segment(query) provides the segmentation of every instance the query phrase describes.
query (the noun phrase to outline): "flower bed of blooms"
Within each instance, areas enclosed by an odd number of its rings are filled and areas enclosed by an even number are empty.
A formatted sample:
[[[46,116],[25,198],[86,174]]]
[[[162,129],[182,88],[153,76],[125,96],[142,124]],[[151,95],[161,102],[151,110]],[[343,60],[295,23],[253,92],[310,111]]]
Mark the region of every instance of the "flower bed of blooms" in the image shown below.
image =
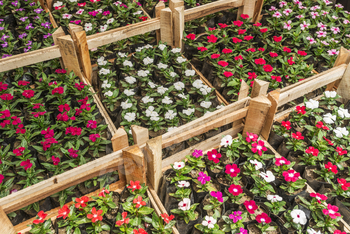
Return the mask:
[[[68,24],[71,23],[83,26],[87,35],[95,34],[99,32],[103,32],[115,28],[125,26],[130,24],[147,20],[148,17],[144,14],[141,8],[141,4],[138,2],[130,1],[126,1],[96,0],[85,1],[69,0],[63,0],[61,1],[55,1],[53,5],[54,8],[53,15],[56,21],[59,25],[68,27]]]
[[[319,101],[309,100],[305,100],[305,107],[297,106],[295,111],[291,113],[288,120],[282,121],[280,125],[274,126],[274,131],[269,140],[282,156],[286,157],[290,161],[296,162],[294,169],[301,174],[312,188],[320,193],[327,193],[329,196],[329,202],[341,205],[343,212],[350,214],[349,208],[350,206],[350,176],[349,165],[350,161],[349,157],[349,125],[350,115],[348,111],[349,103],[345,104],[340,104],[335,100],[339,97],[333,90],[332,92],[326,91],[324,97]],[[349,214],[344,219],[349,223]]]
[[[131,55],[119,52],[118,56],[113,65],[102,57],[98,59],[99,70],[98,89],[102,100],[113,121],[117,127],[122,126],[129,132],[131,125],[139,125],[149,128],[150,137],[156,137],[181,125],[189,122],[217,109],[222,107],[216,96],[215,89],[209,87],[202,82],[197,74],[191,67],[188,60],[184,58],[177,48],[171,49],[162,43],[155,47],[148,45],[137,48],[135,53]]]
[[[283,45],[300,49],[311,55],[309,64],[313,64],[316,69],[320,72],[332,67],[341,46],[349,49],[350,37],[350,12],[343,10],[343,5],[334,3],[336,1],[324,0],[319,0],[315,1],[309,0],[304,1],[296,0],[290,1],[275,0],[271,1],[266,1],[264,7],[269,15],[263,19],[264,24],[274,29],[276,34],[283,36]]]
[[[84,85],[73,73],[67,75],[64,69],[54,69],[59,67],[59,60],[54,60],[47,63],[42,63],[25,69],[25,75],[19,76],[13,71],[2,73],[2,80],[0,84],[0,169],[0,197],[4,197],[21,189],[30,186],[50,177],[61,173],[112,152],[109,133],[104,119],[94,103],[88,86]],[[37,208],[45,203],[39,203],[28,208]]]
[[[80,233],[99,234],[120,233],[145,234],[149,233],[160,234],[170,234],[175,223],[174,216],[165,214],[157,215],[152,207],[150,209],[150,201],[146,194],[147,188],[143,183],[141,186],[139,181],[130,181],[130,185],[127,185],[121,194],[115,192],[109,191],[109,187],[103,188],[97,196],[90,199],[86,196],[78,198],[73,198],[74,203],[70,206],[66,205],[59,209],[57,219],[54,223],[49,219],[45,220],[48,215],[43,211],[39,212],[31,227],[30,233],[41,234],[47,234]]]
[[[196,150],[190,155],[186,156],[187,161],[175,162],[170,169],[164,173],[159,196],[164,205],[166,210],[175,216],[176,226],[180,233],[249,233],[289,233],[343,233],[338,223],[341,218],[338,206],[323,204],[328,196],[317,193],[309,194],[306,190],[306,180],[301,178],[299,173],[291,168],[296,164],[284,158],[276,158],[257,135],[248,133],[245,139],[240,135],[235,140],[230,136],[226,136],[221,139],[221,148],[208,151],[204,156],[202,150]]]
[[[21,1],[16,0],[12,1],[1,1],[0,8],[0,55],[2,59],[14,55],[51,46],[53,42],[52,34],[55,30],[52,26],[49,19],[49,14],[42,9],[39,2],[31,1]]]

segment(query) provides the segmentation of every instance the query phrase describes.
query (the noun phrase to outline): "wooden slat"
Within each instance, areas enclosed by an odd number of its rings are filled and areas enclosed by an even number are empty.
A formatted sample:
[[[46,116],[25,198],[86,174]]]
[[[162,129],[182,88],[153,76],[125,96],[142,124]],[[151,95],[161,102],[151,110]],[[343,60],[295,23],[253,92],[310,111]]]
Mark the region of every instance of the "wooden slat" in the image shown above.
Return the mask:
[[[339,84],[337,89],[337,93],[341,96],[341,102],[345,104],[349,99],[350,101],[350,63],[349,63]]]
[[[281,93],[279,101],[279,106],[281,106],[289,102],[310,92],[326,85],[332,82],[342,78],[344,73],[347,66],[348,65],[342,64],[344,65],[341,65],[324,72],[302,81],[282,89],[281,88]]]
[[[245,14],[249,15],[249,19],[250,17],[252,22],[253,21],[255,6],[255,4],[256,0],[244,0],[244,2],[243,6],[239,7],[237,15],[237,20],[241,20],[241,14]]]
[[[160,31],[161,39],[162,43],[167,43],[167,45],[172,46],[173,46],[173,27],[172,12],[170,8],[164,8],[166,9],[162,9],[160,15]]]
[[[86,35],[85,31],[82,31],[74,33],[75,36],[77,41],[76,44],[76,48],[79,59],[79,62],[82,70],[86,79],[90,81],[91,84],[92,82],[92,70],[90,56],[88,47],[87,42]]]
[[[163,9],[165,9],[165,5],[163,1],[159,1],[157,5],[155,7],[155,18],[160,18],[162,8]],[[160,30],[157,30],[156,33],[157,42],[158,44],[161,39]]]
[[[217,1],[200,6],[185,10],[185,22],[187,22],[196,19],[225,10],[233,8],[242,6],[244,1],[242,0],[221,0]]]
[[[248,97],[250,87],[249,86],[242,78],[240,89],[238,96],[238,100],[241,100],[247,97]]]
[[[184,157],[192,153],[194,149],[202,149],[204,148],[209,150],[211,149],[219,146],[222,138],[223,136],[230,135],[234,137],[236,137],[238,133],[242,131],[243,129],[243,124],[240,124],[240,125],[220,133],[215,136],[208,139],[204,141],[190,147],[165,159],[163,160],[162,161],[162,170],[163,172],[169,168],[170,168],[170,165],[174,163],[182,160],[186,158]],[[203,153],[206,153],[206,150],[204,150]]]
[[[277,110],[278,106],[278,102],[280,93],[280,88],[269,93],[267,97],[270,101],[271,103],[271,107],[268,112],[266,116],[266,120],[261,132],[261,135],[266,139],[268,139],[274,120],[275,114]]]
[[[128,136],[124,128],[120,127],[113,136],[111,140],[112,141],[112,145],[113,149],[114,152],[125,148],[128,147],[129,147]]]
[[[174,33],[174,47],[178,48],[182,48],[183,43],[183,39],[184,23],[184,6],[180,6],[175,8],[173,12],[172,10],[173,16],[173,25]],[[182,2],[183,4],[183,1]]]
[[[5,234],[16,234],[16,231],[14,227],[11,222],[7,216],[7,215],[3,210],[1,206],[0,207],[0,233]]]
[[[348,50],[343,47],[341,47],[339,53],[335,62],[333,66],[334,67],[338,66],[342,64],[346,64],[346,65],[350,63],[350,50]],[[329,91],[333,90],[333,88],[338,86],[340,81],[335,81],[329,84],[328,83],[326,90]]]
[[[132,181],[140,181],[141,184],[147,182],[146,175],[147,168],[146,166],[144,154],[138,146],[139,145],[135,145],[129,147],[122,150],[123,152],[124,165],[126,180],[127,182]]]
[[[253,20],[254,23],[258,22],[260,20],[262,8],[263,6],[264,0],[257,0],[255,7],[254,13]]]
[[[241,119],[245,117],[246,117],[248,111],[248,107],[233,112],[221,117],[218,117],[211,121],[206,123],[203,123],[199,126],[185,131],[177,134],[178,135],[164,139],[164,134],[163,137],[163,142],[162,147],[165,148],[174,144],[187,140],[191,138],[207,132],[215,128],[217,128],[233,122],[234,121]]]
[[[135,125],[132,125],[131,128],[132,133],[134,141],[134,143],[138,145],[142,145],[146,143],[149,139],[149,130],[147,128]]]
[[[67,188],[80,183],[97,176],[103,175],[110,172],[120,169],[123,164],[122,152],[121,150],[95,160],[56,176],[52,177],[37,184],[36,184],[0,199],[0,205],[7,214],[29,205]]]
[[[145,153],[145,155],[147,163],[147,177],[151,184],[154,189],[158,192],[161,176],[162,178],[162,138],[163,137],[159,136],[157,137],[152,139],[146,142]]]
[[[266,95],[269,86],[269,82],[263,81],[264,80],[255,79],[254,82],[251,94],[251,98],[253,98],[257,97],[261,95]]]
[[[160,29],[160,20],[161,19],[157,18],[156,19],[152,19],[137,23],[123,27],[106,31],[101,33],[95,34],[87,37],[88,48],[90,49],[95,48],[112,43],[118,41],[131,37],[138,35],[141,35],[151,31]]]

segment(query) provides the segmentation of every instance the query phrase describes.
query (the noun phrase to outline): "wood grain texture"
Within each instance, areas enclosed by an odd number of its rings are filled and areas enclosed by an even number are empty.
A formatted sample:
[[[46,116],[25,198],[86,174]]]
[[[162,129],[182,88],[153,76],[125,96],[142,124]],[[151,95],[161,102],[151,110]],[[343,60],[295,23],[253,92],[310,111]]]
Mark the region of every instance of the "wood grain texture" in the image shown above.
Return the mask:
[[[0,199],[0,205],[7,214],[29,205],[33,203],[43,199],[53,194],[97,176],[100,176],[105,174],[119,169],[123,164],[122,152],[121,150],[95,160],[56,176],[50,178],[26,188]]]
[[[138,145],[134,145],[122,150],[123,151],[123,155],[125,174],[126,180],[128,184],[131,181],[140,181],[141,184],[147,182],[146,175],[147,168],[144,155]]]
[[[138,145],[142,145],[146,143],[149,139],[149,133],[148,129],[140,126],[134,125],[132,125],[131,128],[132,133],[134,141],[134,143]]]
[[[253,20],[256,0],[244,0],[244,2],[243,6],[239,7],[237,16],[237,20],[238,20],[242,19],[240,18],[241,14],[245,14],[249,15],[249,18],[251,18],[251,23]]]
[[[163,3],[165,2],[159,1],[157,5],[155,7],[155,18],[160,18],[162,8],[163,9],[165,9],[165,4]],[[161,39],[160,30],[156,30],[156,36],[157,42],[158,44]]]
[[[337,93],[341,96],[341,100],[340,101],[345,104],[346,102],[350,100],[350,63],[349,63],[339,84],[337,89]]]
[[[260,21],[261,17],[261,13],[264,2],[264,0],[257,0],[255,6],[253,18],[253,23],[255,23],[259,21]]]
[[[131,37],[138,35],[141,35],[151,31],[160,29],[160,20],[159,18],[155,18],[123,27],[118,28],[110,30],[100,33],[88,36],[87,37],[88,48],[90,49],[95,48],[112,43],[118,41]]]
[[[174,47],[183,49],[183,40],[184,22],[184,6],[179,6],[181,7],[176,7],[172,13],[173,13],[173,17],[174,41]]]
[[[173,46],[173,25],[172,12],[169,7],[164,9],[162,9],[160,15],[160,26],[161,42],[164,43],[165,43],[170,46]]]
[[[238,7],[243,6],[243,4],[244,0],[221,0],[195,7],[190,9],[185,10],[184,15],[185,13],[185,22],[187,22],[196,19],[225,10]]]
[[[251,98],[253,98],[257,97],[261,95],[266,95],[269,86],[269,82],[263,81],[264,80],[255,79],[254,82],[251,94]]]
[[[14,227],[4,211],[0,205],[0,233],[5,234],[15,234],[17,233]]]
[[[76,44],[75,42],[77,52],[79,59],[79,63],[82,71],[83,71],[85,79],[86,78],[91,84],[92,82],[92,69],[89,51],[87,43],[86,35],[85,31],[81,31],[79,32],[73,32],[76,38]]]
[[[238,96],[238,100],[241,100],[247,97],[248,97],[250,87],[249,86],[242,78],[240,89]],[[255,85],[255,82],[254,83]]]
[[[162,178],[162,135],[147,141],[146,144],[145,151],[145,155],[147,163],[147,177],[155,191],[158,192],[161,176]]]
[[[170,0],[169,3],[169,8],[170,8],[173,13],[175,9],[175,8],[179,7],[184,6],[184,1],[182,0]]]
[[[338,66],[342,64],[346,64],[346,65],[350,63],[350,51],[346,49],[343,47],[341,47],[339,53],[335,62],[333,66],[334,67]],[[326,90],[329,91],[334,90],[332,89],[339,86],[340,81],[335,81],[329,84],[328,83]]]
[[[128,147],[129,147],[128,136],[124,128],[120,127],[113,136],[111,140],[112,141],[112,145],[113,149],[114,152],[125,148]]]
[[[260,97],[253,98],[250,103],[249,108],[246,119],[244,129],[242,134],[245,138],[247,132],[252,133],[258,134],[259,135],[265,123],[266,117],[267,114],[271,106],[271,102],[264,96],[258,96]]]
[[[65,33],[63,29],[61,28],[63,27],[59,27],[52,35],[54,42],[55,45],[58,45],[57,37],[58,38],[62,36],[65,36]],[[64,68],[65,67],[63,62],[62,57],[59,58],[60,62],[61,68]]]
[[[268,139],[272,126],[274,122],[275,113],[276,113],[278,106],[278,102],[280,93],[280,89],[278,89],[268,93],[267,97],[270,101],[271,103],[271,107],[267,113],[265,123],[262,129],[261,134],[265,139]]]

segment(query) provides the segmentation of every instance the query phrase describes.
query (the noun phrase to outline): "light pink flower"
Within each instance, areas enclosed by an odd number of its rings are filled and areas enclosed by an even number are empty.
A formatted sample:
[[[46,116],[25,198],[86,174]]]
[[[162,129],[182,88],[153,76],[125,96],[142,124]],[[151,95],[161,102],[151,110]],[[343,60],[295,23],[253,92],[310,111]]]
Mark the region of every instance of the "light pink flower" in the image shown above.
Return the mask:
[[[280,8],[284,8],[282,7],[287,6],[287,2],[283,1],[282,0],[279,4]]]
[[[64,19],[69,19],[73,16],[70,14],[63,14],[62,17]]]
[[[310,12],[311,15],[314,20],[317,16],[319,16],[318,12]]]
[[[343,8],[345,7],[341,4],[336,4],[335,7],[339,8]]]
[[[304,16],[303,15],[299,15],[295,17],[299,19],[304,18]]]
[[[278,9],[276,7],[272,6],[271,7],[269,10],[270,11],[276,11]]]
[[[288,8],[284,10],[283,13],[287,16],[289,16],[290,13],[292,13],[292,10]]]
[[[316,33],[318,38],[325,37],[327,36],[327,32],[323,31],[317,31]]]
[[[326,5],[332,4],[332,2],[328,0],[323,0]]]
[[[338,17],[333,15],[332,18],[336,20],[338,19]]]
[[[320,42],[326,46],[330,45],[329,44],[329,43],[325,41],[322,41]]]
[[[320,7],[319,5],[316,5],[310,8],[311,11],[315,11],[321,8]]]
[[[278,18],[279,18],[283,15],[279,12],[277,10],[273,15],[273,17]]]
[[[311,43],[309,44],[313,44],[317,42],[316,41],[315,39],[311,37],[307,37],[306,39]]]
[[[326,30],[327,30],[327,25],[324,24],[320,22],[320,23],[317,24],[317,27],[319,27],[321,31]]]
[[[343,22],[343,24],[349,24],[350,22],[349,20],[345,19]]]
[[[327,51],[329,55],[334,56],[334,55],[338,55],[339,53],[340,52],[335,49],[332,49]]]
[[[291,26],[292,21],[290,20],[286,22],[284,22],[284,28],[290,30],[291,30],[292,27]]]
[[[336,34],[340,32],[340,28],[338,27],[331,27],[331,32],[332,30],[333,34]]]
[[[301,30],[303,30],[303,31],[309,27],[311,25],[309,24],[304,21],[301,25],[300,23]]]
[[[76,14],[81,15],[84,11],[84,9],[79,9],[76,13]]]

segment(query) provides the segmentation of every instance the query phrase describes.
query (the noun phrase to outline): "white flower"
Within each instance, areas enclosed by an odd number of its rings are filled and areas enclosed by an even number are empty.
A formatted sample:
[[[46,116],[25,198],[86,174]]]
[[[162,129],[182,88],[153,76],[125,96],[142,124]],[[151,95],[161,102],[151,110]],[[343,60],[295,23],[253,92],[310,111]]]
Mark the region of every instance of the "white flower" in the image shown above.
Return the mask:
[[[107,24],[110,24],[114,22],[114,18],[111,18],[107,20]]]
[[[149,73],[149,71],[147,70],[139,70],[137,73],[138,76],[143,77],[147,77]]]
[[[307,221],[306,215],[305,215],[304,211],[300,210],[301,209],[296,209],[294,210],[290,213],[290,214],[293,219],[293,222],[297,224],[305,225]]]
[[[200,104],[200,106],[207,109],[210,108],[210,107],[212,103],[209,101],[202,101]]]
[[[160,118],[157,116],[151,116],[150,120],[153,121],[159,121]]]
[[[189,198],[185,198],[180,202],[178,204],[178,208],[184,211],[186,211],[190,209],[190,205],[191,201]]]
[[[123,93],[128,96],[132,96],[136,94],[135,93],[133,90],[130,90],[126,89],[126,91],[125,89]]]
[[[163,104],[171,104],[174,102],[167,96],[163,98],[162,101]]]
[[[172,131],[178,127],[170,127],[166,130],[169,132]]]
[[[231,135],[227,135],[221,139],[221,141],[220,145],[226,147],[230,146],[232,144],[233,140]]]
[[[134,113],[126,113],[124,117],[128,122],[131,122],[135,120],[136,118],[136,114]]]
[[[133,105],[132,103],[128,103],[128,101],[124,102],[122,102],[121,105],[122,109],[125,109],[123,110],[131,108]]]
[[[149,117],[153,115],[155,116],[159,115],[153,110],[155,109],[153,106],[149,106],[145,112],[147,117]],[[157,115],[154,114],[155,112],[156,114]]]
[[[305,103],[306,107],[310,109],[314,109],[319,107],[319,102],[315,100],[311,99],[309,101]]]
[[[187,98],[183,93],[179,93],[181,94],[178,94],[178,98],[179,97],[183,99],[186,99]]]
[[[164,64],[160,62],[160,63],[157,64],[158,69],[164,69],[168,68],[168,65]]]
[[[195,70],[186,70],[185,73],[186,76],[194,76],[195,74]]]
[[[150,87],[151,88],[155,88],[156,86],[157,85],[152,82],[150,81],[149,80],[148,84]]]
[[[166,48],[166,45],[162,44],[159,44],[158,48],[162,51]]]
[[[198,89],[201,89],[199,88],[203,87],[203,85],[204,85],[202,81],[198,79],[199,80],[195,80],[192,85],[194,87]]]
[[[133,65],[131,61],[127,60],[123,62],[123,66],[126,66],[133,67]]]
[[[335,98],[337,94],[336,91],[325,91],[324,93],[327,99],[328,98]]]
[[[148,65],[153,63],[154,59],[147,57],[143,59],[143,61],[144,65]]]
[[[124,53],[118,52],[118,56],[122,58],[126,57],[127,56],[126,53]]]
[[[189,108],[185,110],[185,109],[182,111],[184,115],[185,113],[188,117],[189,116],[196,111],[195,110],[194,108]]]
[[[126,78],[125,76],[125,81],[130,84],[134,84],[136,82],[136,78],[135,78],[131,76],[127,76]]]
[[[77,2],[77,0],[68,0],[71,2]]]
[[[59,1],[58,1],[52,5],[54,6],[52,7],[58,7],[62,6],[63,3]]]
[[[349,115],[348,109],[344,109],[340,107],[338,110],[338,114],[340,118],[350,118],[350,113]]]
[[[79,9],[76,13],[77,15],[81,15],[84,11],[84,9]]]
[[[149,44],[146,45],[142,48],[147,49],[153,48],[153,46]]]
[[[97,62],[99,66],[103,66],[107,64],[107,61],[103,59],[105,58],[103,56],[99,58],[98,57]]]
[[[185,163],[183,162],[175,162],[173,165],[173,169],[177,170],[181,169],[185,167]]]
[[[146,104],[150,102],[154,102],[154,98],[150,98],[149,96],[146,96],[141,99],[143,103],[145,103]]]
[[[191,184],[187,181],[178,181],[178,187],[182,187],[180,188],[185,187],[189,187],[190,185]]]
[[[185,88],[185,86],[183,82],[179,81],[179,82],[174,83],[174,88],[179,91],[180,91]]]
[[[273,203],[274,202],[281,201],[284,199],[278,195],[267,195],[267,199]]]
[[[110,85],[107,80],[104,80],[103,84],[100,86],[103,88],[110,88],[111,87],[111,83]]]
[[[260,172],[260,176],[262,176],[265,180],[265,181],[269,183],[274,181],[275,179],[275,177],[271,171],[266,171],[266,173],[262,172]]]
[[[134,15],[139,15],[143,13],[143,11],[139,10],[141,11],[134,12],[133,15],[136,16]]]
[[[172,120],[175,116],[176,118],[177,113],[172,110],[168,110],[165,114],[165,119],[167,119]]]
[[[201,91],[202,95],[207,95],[208,94],[213,90],[211,88],[206,85],[204,85],[200,88],[200,93]]]
[[[202,225],[208,227],[208,229],[210,229],[214,228],[214,226],[216,223],[217,222],[216,219],[212,218],[214,217],[209,216],[205,216],[205,218],[202,222]]]
[[[257,160],[251,160],[249,161],[250,163],[255,165],[255,169],[258,170],[262,168],[263,167],[261,162],[260,162]]]
[[[106,75],[110,73],[110,70],[109,69],[101,68],[99,72],[100,75],[103,75],[101,74]]]
[[[134,51],[138,52],[142,51],[143,47],[139,47]]]
[[[100,32],[103,32],[107,30],[108,26],[106,25],[101,25],[100,28]]]
[[[331,113],[326,113],[328,114],[323,115],[323,121],[328,124],[333,124],[334,122],[335,120],[336,122],[336,115],[332,115]]]
[[[169,89],[162,86],[161,86],[157,88],[157,92],[162,95]]]
[[[113,92],[112,91],[108,91],[103,95],[111,97],[113,94]]]
[[[170,72],[170,76],[173,77],[174,77],[178,75],[174,72]]]
[[[307,231],[308,234],[322,234],[321,231],[315,231],[314,229],[310,228],[308,228]]]
[[[349,131],[344,127],[337,127],[337,128],[333,130],[336,135],[336,137],[341,138],[343,138],[343,136],[347,136],[349,135]]]
[[[173,53],[180,53],[181,52],[181,48],[174,48],[170,51]]]
[[[84,27],[85,31],[91,31],[92,29],[92,23],[85,23]]]
[[[182,57],[177,57],[176,61],[178,62],[176,63],[180,63],[180,64],[185,62],[188,60]]]

